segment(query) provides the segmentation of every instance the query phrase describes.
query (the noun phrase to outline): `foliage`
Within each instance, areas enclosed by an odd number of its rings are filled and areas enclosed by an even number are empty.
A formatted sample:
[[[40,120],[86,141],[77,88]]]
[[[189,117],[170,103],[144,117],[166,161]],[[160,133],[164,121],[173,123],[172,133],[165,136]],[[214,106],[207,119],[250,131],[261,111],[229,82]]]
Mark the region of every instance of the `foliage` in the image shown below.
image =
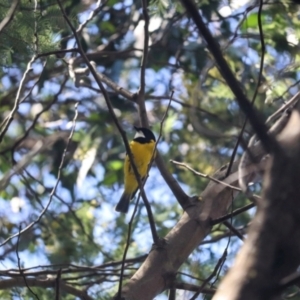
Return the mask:
[[[14,238],[0,247],[1,269],[2,280],[9,278],[8,269],[30,268],[37,271],[52,270],[51,276],[58,276],[59,270],[67,270],[59,276],[78,291],[84,288],[93,299],[107,299],[117,292],[120,264],[113,265],[109,268],[91,268],[122,260],[127,239],[129,219],[134,207],[132,203],[128,216],[118,215],[114,209],[123,188],[123,163],[125,148],[103,97],[91,74],[83,74],[81,83],[77,87],[70,70],[71,59],[75,60],[75,69],[87,67],[78,54],[76,41],[56,1],[40,1],[35,9],[36,1],[21,0],[12,20],[0,34],[1,71],[0,100],[1,145],[0,150],[0,244],[33,222],[38,221],[18,239]],[[201,173],[210,174],[229,161],[245,118],[207,49],[204,41],[178,1],[149,1],[150,23],[149,29],[150,43],[146,71],[146,88],[145,101],[150,125],[158,138],[163,117],[167,111],[158,148],[168,169],[189,195],[199,195],[209,181],[170,163],[170,159],[186,163]],[[266,118],[296,92],[299,79],[299,11],[296,5],[283,2],[268,2],[260,15],[256,6],[247,1],[242,6],[233,1],[196,1],[203,16],[247,96],[251,100],[258,87],[255,105]],[[98,8],[93,1],[62,1],[67,16],[77,32],[88,59],[96,63],[97,70],[119,86],[134,94],[140,88],[140,68],[143,50],[143,15],[141,1],[103,1]],[[241,243],[237,237],[231,237],[225,225],[216,225],[203,243],[192,254],[180,270],[195,278],[192,283],[199,285],[209,276],[229,242],[227,259],[219,276],[221,277],[230,265]],[[159,236],[165,236],[181,217],[182,210],[154,164],[146,185],[146,191],[151,203]],[[126,266],[125,283],[141,264],[139,257],[149,252],[152,242],[146,211],[140,199],[134,223],[127,258],[138,258]],[[140,123],[136,103],[122,94],[119,89],[113,89],[105,85],[116,114],[129,139],[133,137],[133,125]],[[17,286],[11,289],[0,288],[0,299],[33,299],[32,292],[26,287]],[[253,209],[235,217],[231,223],[243,233],[253,216]],[[55,289],[32,287],[41,299],[54,299]],[[5,17],[10,7],[9,1],[0,0],[0,21]],[[249,202],[243,195],[233,203],[234,208],[242,207]],[[75,299],[76,293],[62,294],[63,299]],[[262,82],[258,85],[260,63],[263,63]],[[28,62],[33,58],[31,71],[24,75]],[[192,292],[180,293],[182,299],[190,299]],[[245,139],[251,135],[251,126],[246,126]],[[220,278],[214,278],[209,283],[215,287]],[[169,98],[173,90],[174,96],[168,111]],[[91,11],[98,12],[87,23]],[[262,23],[263,36],[260,34],[259,19]],[[185,275],[180,275],[180,280],[188,282]],[[165,293],[156,299],[167,299]],[[23,160],[26,165],[17,169]],[[7,117],[14,112],[12,121]],[[37,220],[46,207],[44,215]]]

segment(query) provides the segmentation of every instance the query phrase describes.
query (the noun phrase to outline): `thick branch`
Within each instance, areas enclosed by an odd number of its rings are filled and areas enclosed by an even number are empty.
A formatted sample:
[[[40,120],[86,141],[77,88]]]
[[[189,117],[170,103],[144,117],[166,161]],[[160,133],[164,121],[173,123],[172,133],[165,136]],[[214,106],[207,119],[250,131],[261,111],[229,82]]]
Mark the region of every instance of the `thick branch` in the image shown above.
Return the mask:
[[[140,268],[123,288],[122,295],[125,299],[138,300],[136,299],[151,300],[157,295],[172,285],[174,276],[183,262],[187,259],[190,254],[201,242],[211,230],[211,220],[219,218],[225,215],[229,206],[232,202],[232,198],[238,194],[222,184],[211,181],[198,199],[194,199],[194,204],[186,209],[184,214],[174,228],[169,232],[165,238],[166,244],[162,247],[152,249],[147,258]],[[238,161],[233,163],[232,174],[223,181],[228,184],[238,186]],[[254,145],[251,149],[254,156],[259,160],[264,156],[264,152],[261,146]],[[215,178],[224,179],[227,169],[225,165],[212,176]],[[249,175],[253,169],[248,165]]]
[[[300,104],[298,104],[297,109],[293,111],[289,121],[287,125],[279,135],[278,140],[281,145],[269,162],[269,167],[265,177],[263,197],[258,206],[258,212],[250,227],[249,236],[243,247],[237,257],[235,264],[221,284],[213,300],[248,300],[253,299],[260,300],[276,299],[282,279],[295,271],[300,263],[300,217],[299,194],[300,170]]]

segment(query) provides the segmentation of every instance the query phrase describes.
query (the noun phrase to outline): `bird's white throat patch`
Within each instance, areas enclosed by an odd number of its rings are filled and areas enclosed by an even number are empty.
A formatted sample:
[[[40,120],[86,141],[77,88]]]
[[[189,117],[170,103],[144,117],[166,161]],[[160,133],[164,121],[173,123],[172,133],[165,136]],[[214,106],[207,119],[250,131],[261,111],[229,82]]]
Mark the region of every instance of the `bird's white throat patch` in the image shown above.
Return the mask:
[[[139,138],[145,138],[145,136],[143,132],[141,131],[137,131],[134,137],[134,139]]]

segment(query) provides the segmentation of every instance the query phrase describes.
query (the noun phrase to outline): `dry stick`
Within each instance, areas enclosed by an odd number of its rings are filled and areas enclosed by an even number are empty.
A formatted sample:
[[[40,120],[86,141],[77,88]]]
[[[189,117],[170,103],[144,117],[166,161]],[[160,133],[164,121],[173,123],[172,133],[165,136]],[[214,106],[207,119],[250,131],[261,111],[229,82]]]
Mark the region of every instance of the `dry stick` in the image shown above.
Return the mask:
[[[211,180],[223,185],[236,191],[241,191],[241,189],[239,188],[226,183],[210,176],[196,171],[189,166],[187,164],[178,162],[173,160],[171,160],[169,161],[173,163],[176,165],[182,166],[193,172],[195,174],[199,176],[201,176],[205,178],[211,179]],[[228,222],[227,221],[223,221],[224,225],[234,232],[239,238],[243,240],[243,236]]]
[[[31,228],[41,220],[41,219],[48,209],[56,192],[57,187],[59,183],[62,170],[67,151],[70,142],[74,133],[75,129],[76,122],[78,115],[78,109],[77,111],[78,102],[75,106],[75,113],[72,124],[72,128],[69,136],[67,142],[66,146],[63,153],[60,165],[58,170],[57,179],[55,184],[50,194],[49,199],[45,207],[41,212],[35,221],[32,222],[22,230],[20,232],[13,235],[8,238],[3,242],[0,245],[0,247],[4,246],[7,243],[12,239],[22,234]]]
[[[24,274],[24,270],[22,270],[21,265],[19,254],[19,243],[20,239],[21,225],[19,227],[19,232],[17,240],[16,248],[16,252],[18,263],[19,273],[20,271],[21,276],[22,276],[26,286],[31,293],[39,300],[39,298],[33,291],[28,284],[26,277]]]
[[[235,96],[238,103],[244,114],[249,117],[249,121],[258,137],[261,141],[264,148],[269,153],[278,148],[278,144],[275,139],[267,134],[267,128],[262,119],[245,95],[240,86],[240,83],[238,82],[223,56],[222,52],[219,46],[204,23],[202,18],[199,13],[198,9],[193,0],[181,0],[187,11],[191,16],[195,23],[199,31],[207,43],[207,46],[214,58],[219,68],[220,72]]]
[[[224,186],[232,189],[236,191],[241,191],[241,189],[235,186],[229,184],[223,181],[217,179],[213,177],[206,174],[201,173],[195,170],[185,163],[177,162],[179,161],[170,160],[170,162],[176,165],[181,166],[189,170],[196,175],[201,176],[201,177],[209,179],[217,183],[224,185]]]

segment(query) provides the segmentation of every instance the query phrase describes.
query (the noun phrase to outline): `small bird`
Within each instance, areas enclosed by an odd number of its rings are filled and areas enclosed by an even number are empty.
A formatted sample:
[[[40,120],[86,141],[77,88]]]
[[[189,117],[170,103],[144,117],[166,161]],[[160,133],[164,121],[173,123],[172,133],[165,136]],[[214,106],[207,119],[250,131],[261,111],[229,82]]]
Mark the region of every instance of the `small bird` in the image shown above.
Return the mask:
[[[152,131],[146,128],[134,126],[136,133],[133,140],[129,143],[133,157],[135,165],[137,169],[142,180],[144,179],[147,174],[149,164],[153,155],[153,152],[155,148],[156,139]],[[138,183],[133,169],[131,165],[129,156],[126,154],[124,165],[124,191],[115,209],[116,211],[124,213],[128,213],[129,204],[130,200],[134,197],[138,189]]]

